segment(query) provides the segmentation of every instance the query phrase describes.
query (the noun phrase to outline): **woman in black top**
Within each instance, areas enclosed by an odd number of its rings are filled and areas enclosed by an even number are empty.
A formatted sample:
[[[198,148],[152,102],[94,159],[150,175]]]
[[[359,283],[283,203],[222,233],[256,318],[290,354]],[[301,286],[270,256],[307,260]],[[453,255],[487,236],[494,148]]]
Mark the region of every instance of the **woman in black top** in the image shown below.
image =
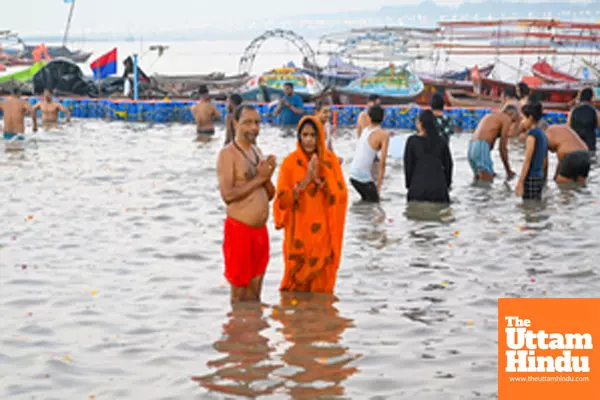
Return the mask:
[[[419,115],[417,121],[418,134],[410,136],[407,142],[404,157],[404,164],[406,184],[408,190],[407,201],[422,201],[442,203],[450,203],[449,190],[451,185],[453,164],[452,157],[448,146],[439,134],[435,115],[429,110],[424,110]]]

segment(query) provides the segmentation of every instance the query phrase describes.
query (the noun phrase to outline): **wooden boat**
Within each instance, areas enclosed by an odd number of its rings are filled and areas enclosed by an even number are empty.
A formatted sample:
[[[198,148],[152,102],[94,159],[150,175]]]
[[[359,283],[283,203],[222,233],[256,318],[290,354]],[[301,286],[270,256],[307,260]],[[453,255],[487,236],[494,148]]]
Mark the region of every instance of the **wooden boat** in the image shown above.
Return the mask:
[[[481,68],[477,66],[470,68],[466,68],[461,71],[453,71],[442,74],[441,78],[450,80],[463,81],[470,81],[475,68],[477,68],[481,77],[488,77],[495,68],[495,64],[489,64]]]
[[[577,78],[565,73],[555,70],[547,61],[541,60],[532,65],[532,73],[546,82],[551,83],[571,82],[574,83],[580,81]]]
[[[222,98],[227,96],[227,93],[235,91],[245,83],[249,78],[247,74],[242,74],[227,76],[221,72],[201,75],[187,75],[171,76],[158,74],[151,77],[151,85],[154,89],[166,93],[172,97],[191,97],[202,86],[206,86],[213,96]]]
[[[270,70],[257,77],[251,78],[240,90],[242,98],[249,101],[261,101],[270,102],[284,96],[284,92],[283,87],[285,83],[292,83],[294,87],[294,92],[300,96],[305,101],[311,101],[323,91],[323,86],[319,81],[297,68],[293,68],[283,67]]]
[[[486,79],[490,75],[494,68],[493,63],[480,69],[476,66],[465,70],[459,74],[458,72],[444,74],[441,76],[422,74],[418,75],[424,85],[424,91],[417,97],[416,101],[418,105],[428,106],[430,102],[432,94],[437,92],[443,94],[448,90],[457,90],[469,92],[473,92],[473,84],[471,77],[475,70],[478,70],[481,79]],[[447,97],[446,99],[447,104],[449,104]],[[461,79],[451,79],[453,78],[463,78]]]
[[[330,86],[343,87],[348,85],[353,81],[376,71],[363,68],[349,63],[345,63],[340,59],[334,56],[324,68],[312,64],[304,59],[302,71],[307,74],[315,78],[325,86]]]
[[[424,85],[422,81],[405,67],[397,67],[392,65],[366,77],[357,79],[345,87],[339,88],[332,88],[326,95],[330,101],[336,104],[366,104],[370,95],[375,94],[380,96],[382,104],[406,104],[414,102],[424,89]]]

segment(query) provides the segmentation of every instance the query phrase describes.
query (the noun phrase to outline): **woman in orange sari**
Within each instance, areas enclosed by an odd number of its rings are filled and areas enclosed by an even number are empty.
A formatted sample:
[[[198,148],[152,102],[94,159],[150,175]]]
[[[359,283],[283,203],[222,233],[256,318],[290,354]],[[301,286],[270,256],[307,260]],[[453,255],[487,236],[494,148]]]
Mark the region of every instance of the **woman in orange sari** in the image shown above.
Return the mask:
[[[284,276],[279,290],[333,294],[338,268],[340,264],[348,197],[345,181],[337,156],[326,148],[324,127],[315,116],[306,116],[298,124],[298,141],[296,149],[283,160],[280,168],[273,213],[276,229],[284,229],[283,251],[285,266]]]

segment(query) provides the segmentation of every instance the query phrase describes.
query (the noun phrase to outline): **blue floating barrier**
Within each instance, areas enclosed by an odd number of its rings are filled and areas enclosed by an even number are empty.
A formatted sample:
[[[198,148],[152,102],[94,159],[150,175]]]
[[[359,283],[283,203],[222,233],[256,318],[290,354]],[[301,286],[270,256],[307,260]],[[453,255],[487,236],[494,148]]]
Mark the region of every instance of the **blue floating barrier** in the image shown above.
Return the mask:
[[[82,99],[78,101],[79,112],[78,110],[78,113],[80,118],[86,118],[91,117],[90,108],[92,108],[92,104],[94,103],[94,100],[88,99]]]
[[[71,99],[65,98],[67,99],[62,99],[60,102],[64,107],[72,113],[72,109],[73,105],[72,106],[73,100]],[[61,115],[63,114],[62,112]]]
[[[128,103],[124,102],[117,102],[112,105],[115,111],[114,112],[114,120],[121,121],[123,121],[127,119],[128,106]]]
[[[173,112],[174,108],[172,102],[166,102],[162,101],[155,103],[155,109],[153,121],[159,123],[170,122],[174,119],[173,116]]]
[[[154,104],[150,102],[140,102],[137,104],[138,108],[137,110],[139,117],[138,121],[143,121],[147,122],[149,121],[153,121],[154,111]]]
[[[115,113],[116,109],[113,102],[109,100],[101,100],[99,103],[100,107],[102,111],[102,115],[106,118],[112,121],[116,119],[116,115]]]
[[[72,106],[71,110],[72,112],[72,116],[76,118],[86,118],[87,116],[87,112],[83,110],[82,102],[76,99],[72,101]]]
[[[142,120],[139,111],[139,106],[137,102],[125,102],[124,105],[125,105],[125,109],[127,113],[126,116],[126,120],[131,122],[140,121]]]
[[[99,101],[97,100],[90,99],[90,100],[87,104],[87,113],[89,118],[103,118],[104,116],[104,109],[101,105]]]
[[[183,109],[183,104],[185,104],[181,101],[170,101],[170,102],[172,109],[172,115],[170,121],[173,122],[179,122],[182,114],[183,114],[184,110]]]

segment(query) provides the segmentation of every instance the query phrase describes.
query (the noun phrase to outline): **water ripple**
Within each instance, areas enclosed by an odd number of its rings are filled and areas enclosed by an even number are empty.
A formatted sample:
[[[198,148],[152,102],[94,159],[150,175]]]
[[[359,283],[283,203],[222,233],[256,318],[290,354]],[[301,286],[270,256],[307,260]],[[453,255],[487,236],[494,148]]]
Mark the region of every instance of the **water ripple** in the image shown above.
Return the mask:
[[[538,205],[524,204],[514,196],[514,182],[474,183],[465,157],[469,135],[454,136],[451,144],[456,166],[451,207],[407,203],[402,168],[398,163],[387,169],[381,206],[361,204],[351,186],[342,264],[339,271],[335,298],[304,295],[280,295],[278,287],[282,272],[282,234],[269,222],[272,258],[264,281],[263,304],[230,308],[228,284],[223,277],[222,230],[225,209],[219,197],[215,165],[224,130],[220,126],[215,141],[201,145],[194,143],[191,125],[153,125],[95,121],[72,121],[66,133],[40,132],[37,145],[20,154],[0,153],[0,194],[3,206],[0,210],[0,316],[0,398],[135,398],[154,399],[254,397],[408,399],[495,398],[497,385],[497,298],[502,297],[596,297],[600,280],[598,268],[599,249],[598,164],[594,165],[586,187],[561,187],[549,182],[544,201]],[[264,126],[258,139],[265,153],[276,153],[279,160],[296,146],[292,138],[283,138],[278,128]],[[344,129],[334,146],[345,159],[343,170],[348,174],[356,140]],[[517,170],[522,160],[522,146],[511,143],[511,160]],[[494,164],[501,166],[499,155],[493,152]]]

